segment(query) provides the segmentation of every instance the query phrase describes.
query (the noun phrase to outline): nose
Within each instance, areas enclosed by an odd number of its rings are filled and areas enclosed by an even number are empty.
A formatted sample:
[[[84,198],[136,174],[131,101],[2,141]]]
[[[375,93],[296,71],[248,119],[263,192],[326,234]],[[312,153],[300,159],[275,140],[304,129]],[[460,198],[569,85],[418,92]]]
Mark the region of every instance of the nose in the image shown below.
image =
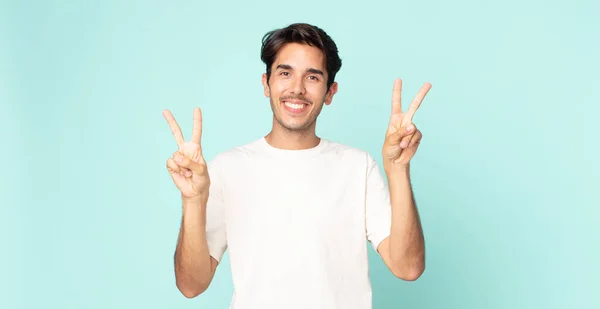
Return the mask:
[[[294,94],[305,94],[305,90],[304,79],[302,76],[298,76],[294,78],[293,77],[292,83],[290,89]]]

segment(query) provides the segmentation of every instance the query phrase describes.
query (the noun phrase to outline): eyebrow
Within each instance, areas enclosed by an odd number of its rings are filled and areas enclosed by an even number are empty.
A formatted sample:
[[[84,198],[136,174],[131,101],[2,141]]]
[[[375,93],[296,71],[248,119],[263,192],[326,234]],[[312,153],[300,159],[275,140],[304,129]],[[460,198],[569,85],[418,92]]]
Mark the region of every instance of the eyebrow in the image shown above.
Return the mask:
[[[293,69],[292,66],[291,66],[287,64],[279,64],[276,69],[292,70]],[[306,71],[315,74],[319,74],[323,76],[325,76],[324,75],[323,71],[317,69],[311,68],[310,68]]]

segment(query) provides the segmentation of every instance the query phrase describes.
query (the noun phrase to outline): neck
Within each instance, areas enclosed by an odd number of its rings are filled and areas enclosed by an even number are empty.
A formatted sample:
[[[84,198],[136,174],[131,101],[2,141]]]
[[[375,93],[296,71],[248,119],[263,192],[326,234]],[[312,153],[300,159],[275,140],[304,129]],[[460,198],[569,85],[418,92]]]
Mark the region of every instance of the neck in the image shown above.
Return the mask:
[[[274,124],[272,130],[265,136],[265,140],[272,146],[276,148],[288,150],[299,150],[312,148],[317,146],[320,142],[320,138],[315,133],[314,125],[305,130],[293,131],[282,127],[278,124]]]

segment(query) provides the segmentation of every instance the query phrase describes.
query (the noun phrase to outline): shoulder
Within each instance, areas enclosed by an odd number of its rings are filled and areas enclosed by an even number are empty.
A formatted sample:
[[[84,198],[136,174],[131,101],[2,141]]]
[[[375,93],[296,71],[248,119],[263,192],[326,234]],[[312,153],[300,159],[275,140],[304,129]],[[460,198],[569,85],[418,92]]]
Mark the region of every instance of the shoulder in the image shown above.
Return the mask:
[[[375,158],[367,150],[341,143],[330,140],[326,140],[327,147],[326,152],[328,152],[335,156],[342,158],[348,158],[359,161],[368,162],[375,161]]]
[[[348,162],[354,165],[358,165],[372,167],[373,165],[377,165],[376,161],[373,155],[369,152],[367,150],[330,140],[325,140],[326,145],[324,153],[331,155],[336,160]]]
[[[255,140],[242,145],[230,148],[220,152],[215,155],[212,159],[208,160],[208,164],[214,166],[228,165],[234,162],[239,162],[240,159],[247,158],[260,154],[260,140]]]

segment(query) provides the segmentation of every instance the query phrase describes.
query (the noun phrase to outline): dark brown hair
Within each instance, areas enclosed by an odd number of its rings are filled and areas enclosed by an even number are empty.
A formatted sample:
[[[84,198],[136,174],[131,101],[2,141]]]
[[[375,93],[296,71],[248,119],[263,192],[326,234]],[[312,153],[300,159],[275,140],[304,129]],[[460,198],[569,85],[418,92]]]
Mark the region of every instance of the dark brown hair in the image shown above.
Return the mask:
[[[273,30],[266,33],[262,40],[261,59],[266,65],[267,80],[270,78],[272,65],[279,50],[287,43],[303,43],[318,48],[324,53],[326,60],[326,69],[328,74],[327,89],[333,84],[336,75],[340,69],[342,64],[336,44],[328,34],[317,26],[304,23],[295,23],[283,28]]]

